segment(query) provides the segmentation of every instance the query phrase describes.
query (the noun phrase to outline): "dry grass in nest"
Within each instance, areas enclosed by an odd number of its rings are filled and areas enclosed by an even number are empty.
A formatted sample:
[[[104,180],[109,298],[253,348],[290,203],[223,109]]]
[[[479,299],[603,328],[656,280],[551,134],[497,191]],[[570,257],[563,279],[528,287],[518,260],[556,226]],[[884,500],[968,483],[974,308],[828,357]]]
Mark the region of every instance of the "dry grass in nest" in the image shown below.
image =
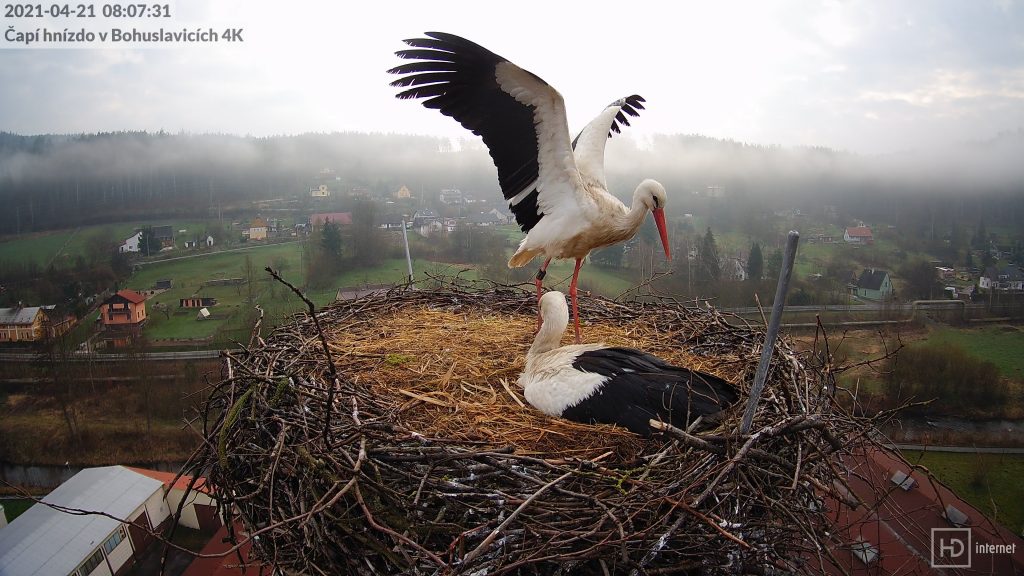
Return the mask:
[[[254,541],[254,554],[286,574],[432,574],[673,573],[736,574],[768,567],[813,574],[834,561],[827,535],[830,524],[820,503],[838,478],[835,463],[847,439],[863,436],[870,424],[841,412],[827,391],[835,383],[827,367],[808,366],[783,340],[778,344],[751,433],[740,434],[739,421],[765,336],[760,329],[734,325],[710,307],[689,306],[667,299],[627,303],[582,297],[583,339],[641,348],[676,363],[716,374],[738,385],[742,400],[715,429],[645,440],[612,426],[587,426],[548,417],[525,405],[516,382],[536,324],[536,296],[516,287],[443,285],[429,290],[396,289],[386,294],[335,303],[312,317],[304,316],[226,358],[226,373],[205,406],[202,447],[191,459],[186,470],[209,478],[223,511],[241,519]]]
[[[611,450],[624,460],[636,456],[650,443],[623,429],[611,425],[589,426],[547,416],[528,406],[516,381],[525,364],[525,352],[532,342],[537,318],[523,315],[497,315],[476,308],[456,311],[412,306],[329,332],[329,345],[335,360],[356,383],[395,408],[389,416],[401,427],[429,436],[441,437],[469,443],[482,443],[493,448],[512,446],[518,454],[560,453],[571,457],[592,458]],[[709,359],[687,354],[684,347],[671,345],[644,326],[611,324],[602,322],[585,325],[586,340],[648,350],[674,363],[711,372]],[[565,343],[572,343],[572,336],[567,333]]]

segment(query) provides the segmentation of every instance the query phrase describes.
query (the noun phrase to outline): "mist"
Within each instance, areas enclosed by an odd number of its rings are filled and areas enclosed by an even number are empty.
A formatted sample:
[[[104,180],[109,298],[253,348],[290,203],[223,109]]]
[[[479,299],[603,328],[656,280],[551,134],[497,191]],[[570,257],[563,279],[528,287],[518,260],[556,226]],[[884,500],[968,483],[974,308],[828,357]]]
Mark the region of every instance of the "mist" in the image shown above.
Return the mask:
[[[121,132],[96,134],[24,136],[0,132],[0,199],[6,208],[0,216],[0,234],[12,234],[139,217],[206,215],[224,210],[247,210],[255,200],[304,198],[324,167],[335,171],[330,187],[337,193],[361,188],[373,195],[388,196],[404,184],[417,196],[435,195],[440,188],[455,188],[498,203],[501,199],[494,168],[482,141],[396,134],[334,133],[263,137],[208,134]],[[606,157],[609,188],[626,202],[641,179],[654,178],[664,182],[676,215],[690,211],[713,185],[727,198],[741,199],[763,211],[800,210],[808,213],[832,205],[856,220],[884,219],[897,206],[956,205],[948,217],[984,217],[994,224],[1019,225],[1024,203],[1024,132],[1017,130],[983,142],[967,142],[942,150],[869,156],[828,149],[755,145],[695,135],[657,135],[642,142],[620,135],[609,141]]]

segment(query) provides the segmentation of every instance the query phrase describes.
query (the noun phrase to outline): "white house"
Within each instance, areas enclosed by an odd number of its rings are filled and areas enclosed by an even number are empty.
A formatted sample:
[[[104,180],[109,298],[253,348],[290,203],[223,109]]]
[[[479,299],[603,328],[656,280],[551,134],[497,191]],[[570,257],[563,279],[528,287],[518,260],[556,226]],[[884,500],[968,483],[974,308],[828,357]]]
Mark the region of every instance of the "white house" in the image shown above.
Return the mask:
[[[119,248],[119,253],[140,252],[140,243],[142,234],[141,230],[131,237],[127,238]]]
[[[172,512],[164,498],[164,483],[121,466],[84,469],[42,499],[43,504],[34,505],[0,531],[0,572],[5,576],[112,576],[134,562],[135,551],[143,549],[154,540],[149,532],[163,525],[171,516]],[[50,506],[85,511],[102,512],[113,517],[90,514],[67,514]]]

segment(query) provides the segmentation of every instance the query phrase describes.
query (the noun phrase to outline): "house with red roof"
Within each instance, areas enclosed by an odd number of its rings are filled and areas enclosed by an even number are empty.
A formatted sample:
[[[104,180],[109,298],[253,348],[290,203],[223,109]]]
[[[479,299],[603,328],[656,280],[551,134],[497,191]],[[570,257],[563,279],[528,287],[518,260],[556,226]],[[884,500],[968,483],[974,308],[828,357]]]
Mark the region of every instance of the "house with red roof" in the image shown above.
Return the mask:
[[[325,223],[329,221],[341,226],[347,226],[352,224],[352,216],[351,212],[338,212],[334,213],[315,213],[310,216],[310,223],[311,227],[316,228],[321,226]]]
[[[105,339],[111,342],[116,346],[125,346],[132,339],[138,337],[147,319],[145,301],[146,297],[133,290],[123,289],[101,302],[99,319],[103,330]]]
[[[847,227],[844,233],[844,241],[853,244],[872,244],[874,239],[870,228],[863,226],[857,226],[855,227]]]

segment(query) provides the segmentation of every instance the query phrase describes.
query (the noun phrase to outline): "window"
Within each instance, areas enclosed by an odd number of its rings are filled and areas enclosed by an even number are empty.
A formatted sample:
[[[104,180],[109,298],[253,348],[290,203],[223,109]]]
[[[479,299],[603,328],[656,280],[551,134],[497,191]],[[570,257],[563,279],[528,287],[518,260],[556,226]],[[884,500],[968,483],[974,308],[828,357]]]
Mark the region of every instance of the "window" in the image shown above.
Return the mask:
[[[117,547],[125,538],[125,534],[124,527],[122,526],[110,536],[103,544],[102,548],[105,554],[109,555],[113,549]]]
[[[104,558],[102,550],[98,549],[80,566],[78,572],[84,576],[89,574],[98,566],[103,562]]]

